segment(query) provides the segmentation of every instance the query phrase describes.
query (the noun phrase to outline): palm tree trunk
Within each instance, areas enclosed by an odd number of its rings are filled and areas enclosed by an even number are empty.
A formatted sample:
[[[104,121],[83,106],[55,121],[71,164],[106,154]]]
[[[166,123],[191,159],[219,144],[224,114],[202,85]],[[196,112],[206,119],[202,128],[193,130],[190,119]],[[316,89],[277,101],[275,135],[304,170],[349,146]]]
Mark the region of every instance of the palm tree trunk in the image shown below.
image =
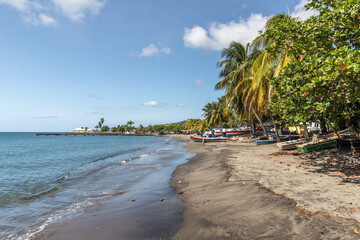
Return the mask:
[[[273,117],[271,112],[269,109],[268,112],[272,120],[275,130],[277,142],[280,142],[279,134],[278,133],[278,129]]]
[[[255,130],[256,132],[253,118],[253,116],[250,112],[250,116],[251,126],[254,139],[256,137],[256,133]]]
[[[263,131],[266,137],[268,137],[268,136],[267,132],[261,120],[258,115],[253,108],[251,108],[255,116],[258,120],[260,124],[263,129]]]

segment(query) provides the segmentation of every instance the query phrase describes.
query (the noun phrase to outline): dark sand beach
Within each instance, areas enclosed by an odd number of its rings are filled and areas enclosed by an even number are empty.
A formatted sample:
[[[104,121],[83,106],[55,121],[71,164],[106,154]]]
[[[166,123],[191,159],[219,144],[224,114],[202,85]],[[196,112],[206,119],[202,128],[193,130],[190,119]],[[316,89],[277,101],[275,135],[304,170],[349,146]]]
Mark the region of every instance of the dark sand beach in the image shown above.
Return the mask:
[[[171,185],[175,188],[178,195],[184,202],[183,221],[181,229],[174,235],[172,239],[360,239],[358,232],[359,224],[354,218],[341,216],[335,212],[318,210],[319,211],[310,211],[312,198],[317,195],[322,204],[316,203],[315,207],[331,205],[334,200],[322,196],[322,191],[313,190],[311,185],[306,183],[309,187],[304,191],[299,188],[298,195],[309,205],[309,209],[301,207],[296,201],[283,194],[274,192],[271,180],[266,188],[262,183],[263,179],[275,179],[279,178],[283,181],[295,181],[295,178],[287,177],[282,173],[273,172],[272,167],[280,169],[284,173],[283,166],[275,166],[268,154],[278,150],[273,146],[258,147],[253,144],[231,143],[188,143],[187,150],[198,154],[192,158],[187,163],[178,167],[174,173]],[[299,157],[285,157],[278,156],[283,161],[290,161]],[[352,190],[354,197],[358,196],[357,188]],[[256,167],[251,165],[256,165],[261,174],[253,172]],[[358,201],[352,203],[352,207],[358,207]],[[270,162],[270,165],[262,165],[263,161]],[[299,180],[307,181],[300,174]],[[332,191],[325,187],[325,191]]]

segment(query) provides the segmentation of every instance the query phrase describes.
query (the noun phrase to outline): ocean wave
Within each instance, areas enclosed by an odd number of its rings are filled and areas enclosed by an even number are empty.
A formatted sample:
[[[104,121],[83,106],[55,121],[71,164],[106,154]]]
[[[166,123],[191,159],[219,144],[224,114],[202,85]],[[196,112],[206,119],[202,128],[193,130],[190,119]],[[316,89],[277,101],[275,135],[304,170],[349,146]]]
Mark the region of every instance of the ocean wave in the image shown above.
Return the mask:
[[[91,163],[93,163],[104,160],[111,158],[127,153],[139,151],[144,150],[144,148],[132,148],[134,149],[130,149],[121,151],[107,155],[104,156],[96,159],[90,162]]]
[[[22,201],[29,201],[40,198],[44,196],[50,195],[55,193],[56,192],[57,192],[61,189],[58,187],[52,187],[44,191],[39,192],[30,196],[22,197],[17,200]]]
[[[85,211],[85,208],[89,207],[95,204],[97,202],[92,199],[87,199],[83,201],[78,203],[75,203],[63,209],[59,210],[55,212],[45,219],[44,219],[40,222],[38,226],[29,229],[26,233],[17,235],[18,234],[13,234],[7,237],[6,240],[26,240],[31,239],[36,235],[42,231],[49,225],[51,224],[62,223],[79,216]]]

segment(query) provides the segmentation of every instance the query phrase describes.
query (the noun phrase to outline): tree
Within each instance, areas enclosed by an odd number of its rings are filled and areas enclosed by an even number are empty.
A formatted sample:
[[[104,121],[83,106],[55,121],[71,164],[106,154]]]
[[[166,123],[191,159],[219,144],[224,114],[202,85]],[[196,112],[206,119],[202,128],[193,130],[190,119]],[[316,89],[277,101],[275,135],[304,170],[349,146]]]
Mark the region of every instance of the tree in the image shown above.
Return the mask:
[[[117,127],[117,131],[122,133],[126,131],[126,126],[122,125],[118,125]]]
[[[338,122],[344,118],[347,125],[359,138],[360,100],[360,5],[359,0],[349,0],[345,1],[335,0],[312,0],[306,5],[306,9],[313,9],[319,12],[319,16],[314,16],[305,21],[289,21],[274,25],[271,29],[264,33],[268,36],[276,40],[274,45],[270,47],[269,51],[276,53],[281,51],[292,58],[284,70],[274,81],[276,92],[273,97],[271,108],[282,120],[286,119],[295,124],[324,120],[328,122]]]
[[[225,98],[223,97],[221,98],[219,98],[218,101],[215,101],[204,106],[203,110],[204,112],[203,116],[205,117],[205,121],[206,121],[208,125],[212,126],[217,127],[226,120],[224,114],[224,109],[225,107],[224,102]]]
[[[275,54],[266,50],[267,47],[273,44],[274,40],[263,34],[259,36],[250,44],[245,48],[239,43],[232,43],[228,48],[223,50],[222,57],[226,58],[218,63],[218,67],[223,67],[219,76],[224,78],[215,86],[215,89],[221,89],[225,88],[226,107],[227,111],[240,118],[247,115],[253,123],[253,114],[262,126],[264,130],[265,135],[267,135],[262,120],[263,115],[272,115],[267,108],[268,104],[275,89],[272,85],[272,78],[280,73],[288,61],[288,57],[280,52]],[[266,30],[274,24],[285,21],[292,18],[285,14],[278,14],[268,20],[266,26]],[[276,128],[275,120],[273,120],[275,128]],[[253,130],[254,133],[254,125],[252,122]]]
[[[134,122],[130,120],[127,122],[128,130],[129,131],[131,131],[132,127],[132,126],[134,123]]]
[[[110,130],[109,126],[105,125],[103,127],[102,125],[101,131],[104,132],[108,132]]]
[[[139,133],[143,133],[144,129],[143,125],[141,124],[140,124],[137,129],[137,130]]]

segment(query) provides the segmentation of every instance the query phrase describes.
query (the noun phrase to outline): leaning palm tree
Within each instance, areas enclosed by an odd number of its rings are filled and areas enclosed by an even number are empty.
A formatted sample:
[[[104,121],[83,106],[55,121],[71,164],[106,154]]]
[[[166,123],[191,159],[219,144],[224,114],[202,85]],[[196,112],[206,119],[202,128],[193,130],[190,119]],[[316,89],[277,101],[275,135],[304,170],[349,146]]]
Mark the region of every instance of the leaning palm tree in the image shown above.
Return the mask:
[[[245,99],[246,105],[252,104],[255,111],[261,114],[269,114],[274,125],[277,139],[279,141],[279,139],[277,127],[271,112],[267,107],[275,90],[274,86],[272,84],[272,78],[278,77],[290,60],[290,57],[280,52],[276,53],[266,50],[275,43],[274,39],[267,38],[266,33],[257,37],[249,46],[250,51],[261,52],[254,61],[250,70],[250,74],[252,79],[250,88],[249,88]],[[287,14],[277,14],[268,20],[266,24],[265,30],[270,30],[273,26],[285,21],[297,21]]]

